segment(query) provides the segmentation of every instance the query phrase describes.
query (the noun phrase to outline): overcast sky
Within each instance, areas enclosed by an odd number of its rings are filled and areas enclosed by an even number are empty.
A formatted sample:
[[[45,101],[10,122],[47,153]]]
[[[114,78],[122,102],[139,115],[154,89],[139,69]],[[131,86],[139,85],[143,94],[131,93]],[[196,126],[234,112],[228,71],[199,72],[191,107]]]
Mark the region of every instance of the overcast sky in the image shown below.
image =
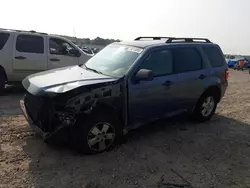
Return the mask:
[[[77,37],[94,38],[98,36],[104,38],[112,38],[126,40],[133,39],[138,36],[163,36],[196,37],[206,37],[221,46],[224,53],[238,53],[250,55],[250,0],[132,0],[49,0],[1,0],[0,23],[0,28],[8,28],[30,30],[74,36],[74,29]]]

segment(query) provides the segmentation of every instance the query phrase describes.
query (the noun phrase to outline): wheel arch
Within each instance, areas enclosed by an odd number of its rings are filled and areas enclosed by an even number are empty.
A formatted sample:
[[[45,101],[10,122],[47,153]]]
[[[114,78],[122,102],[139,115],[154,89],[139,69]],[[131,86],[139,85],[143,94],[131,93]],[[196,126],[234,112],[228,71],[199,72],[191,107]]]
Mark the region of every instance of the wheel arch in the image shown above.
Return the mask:
[[[204,90],[204,92],[200,95],[199,99],[198,99],[193,107],[191,112],[193,113],[197,105],[203,96],[207,94],[208,93],[213,93],[215,95],[217,104],[219,101],[220,103],[221,95],[221,90],[218,86],[214,85],[212,86],[210,86]]]
[[[103,113],[112,117],[116,117],[121,124],[121,125],[123,129],[125,125],[124,120],[122,113],[122,110],[115,106],[110,105],[106,103],[97,103],[95,107],[94,107],[92,112],[91,113],[91,114],[102,113]]]
[[[208,93],[212,93],[215,97],[217,103],[220,102],[221,98],[221,91],[220,87],[219,87],[215,85],[208,87],[203,93],[200,98],[204,95]]]
[[[0,64],[0,71],[3,71],[5,79],[5,81],[8,81],[7,75],[5,70]]]

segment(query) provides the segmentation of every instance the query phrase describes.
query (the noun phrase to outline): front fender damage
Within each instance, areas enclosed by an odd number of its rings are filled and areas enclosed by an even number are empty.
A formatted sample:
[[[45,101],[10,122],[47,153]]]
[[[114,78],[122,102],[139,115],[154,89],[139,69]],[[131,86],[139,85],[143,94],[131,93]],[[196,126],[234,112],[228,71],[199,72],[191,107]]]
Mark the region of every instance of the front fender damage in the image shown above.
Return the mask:
[[[93,89],[89,92],[86,92],[79,95],[73,98],[69,99],[68,104],[67,102],[66,108],[73,109],[74,109],[76,113],[84,113],[89,114],[93,110],[96,105],[98,101],[103,101],[106,99],[110,99],[110,98],[114,99],[121,96],[121,84],[117,83],[119,84],[109,85],[107,85],[99,88]],[[89,106],[90,104],[90,107],[86,109],[83,107]]]
[[[67,101],[60,110],[53,109],[51,114],[58,119],[57,124],[53,131],[45,132],[43,138],[48,139],[55,135],[67,127],[73,126],[76,122],[78,116],[87,116],[91,114],[95,108],[99,106],[104,104],[116,109],[120,108],[122,103],[123,91],[122,93],[123,87],[122,80],[117,80],[119,81],[104,84],[90,87],[86,91],[86,88],[82,88],[83,93],[80,88],[76,88],[78,89],[77,94],[72,97],[71,93],[68,97],[66,92],[63,97]]]

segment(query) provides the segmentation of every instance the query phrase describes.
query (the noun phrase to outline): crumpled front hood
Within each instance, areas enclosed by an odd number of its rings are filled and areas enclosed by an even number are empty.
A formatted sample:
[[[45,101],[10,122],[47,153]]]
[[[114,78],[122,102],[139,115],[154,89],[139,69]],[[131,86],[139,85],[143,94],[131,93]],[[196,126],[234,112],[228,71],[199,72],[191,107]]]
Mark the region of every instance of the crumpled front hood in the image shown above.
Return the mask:
[[[47,92],[56,93],[63,93],[84,85],[90,85],[99,83],[110,82],[117,80],[117,78],[115,78],[100,74],[87,70],[78,66],[72,66],[68,67],[65,67],[57,69],[53,69],[48,71],[41,72],[36,74],[33,74],[25,78],[22,82],[23,85],[26,90],[30,93],[34,95],[41,95],[44,93],[49,93]]]

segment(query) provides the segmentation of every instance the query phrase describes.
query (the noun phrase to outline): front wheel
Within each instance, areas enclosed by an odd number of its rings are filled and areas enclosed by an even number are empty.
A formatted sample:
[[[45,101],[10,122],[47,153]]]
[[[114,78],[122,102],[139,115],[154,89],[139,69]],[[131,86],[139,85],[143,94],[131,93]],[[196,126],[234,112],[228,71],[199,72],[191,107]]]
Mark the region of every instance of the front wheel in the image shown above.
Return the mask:
[[[201,97],[198,102],[193,113],[193,119],[199,122],[204,122],[210,120],[213,115],[215,111],[217,106],[217,102],[215,97],[212,93],[208,92],[209,93],[206,93],[202,96]]]
[[[104,112],[99,112],[101,113],[96,113],[92,115],[85,122],[80,120],[77,123],[72,133],[72,146],[79,152],[89,154],[94,154],[103,152],[108,150],[122,139],[122,131],[121,126],[119,122],[114,116],[106,115],[105,116]]]

